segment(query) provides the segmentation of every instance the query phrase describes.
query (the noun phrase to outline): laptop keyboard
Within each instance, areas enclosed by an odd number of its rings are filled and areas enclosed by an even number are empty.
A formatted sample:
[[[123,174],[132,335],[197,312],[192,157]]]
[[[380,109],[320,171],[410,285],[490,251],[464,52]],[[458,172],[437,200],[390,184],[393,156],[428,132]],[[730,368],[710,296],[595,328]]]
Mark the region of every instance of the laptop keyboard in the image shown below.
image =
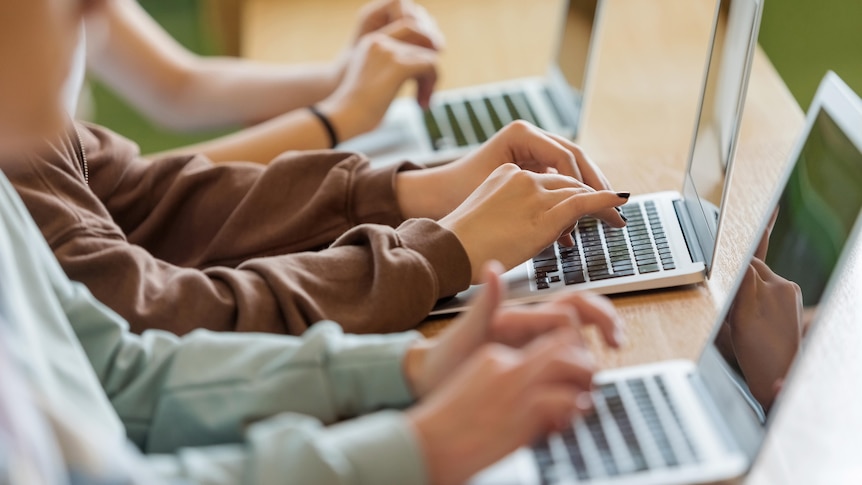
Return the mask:
[[[641,203],[634,202],[621,207],[622,214],[628,219],[626,228],[614,228],[598,219],[590,218],[582,219],[573,235],[577,244],[572,247],[564,247],[556,244],[545,249],[532,260],[537,290],[544,290],[560,284],[569,285],[675,269],[676,265],[654,201],[645,201]]]
[[[524,91],[511,91],[499,94],[439,103],[434,105],[423,114],[427,134],[434,150],[439,150],[481,144],[506,125],[512,121],[521,119],[542,127]]]
[[[690,436],[668,394],[666,386],[661,376],[653,376],[600,385],[593,393],[595,410],[592,414],[577,419],[572,426],[541,441],[532,447],[543,483],[554,484],[562,481],[583,480],[602,477],[610,477],[654,469],[675,467],[697,463],[699,458]]]

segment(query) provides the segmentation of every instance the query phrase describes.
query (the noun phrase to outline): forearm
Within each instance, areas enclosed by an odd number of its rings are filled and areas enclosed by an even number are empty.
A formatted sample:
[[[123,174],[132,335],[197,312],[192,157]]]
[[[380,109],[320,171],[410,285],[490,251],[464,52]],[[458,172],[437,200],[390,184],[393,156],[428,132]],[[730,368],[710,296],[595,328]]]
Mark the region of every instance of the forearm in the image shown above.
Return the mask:
[[[235,58],[198,58],[189,58],[184,67],[186,74],[182,83],[165,90],[163,100],[154,100],[157,104],[148,108],[138,106],[142,109],[149,109],[152,117],[173,128],[190,131],[234,125],[252,125],[318,102],[330,95],[337,85],[340,74],[335,64],[289,65],[269,64]]]
[[[190,52],[172,38],[134,0],[117,0],[108,3],[95,15],[88,18],[88,30],[95,32],[106,30],[109,40],[88,45],[88,65],[90,71],[152,120],[177,130],[198,130],[208,128],[260,122],[302,106],[316,103],[335,89],[341,74],[340,64],[300,66],[277,65],[233,58],[205,58]]]
[[[164,156],[202,154],[214,162],[239,161],[246,161],[264,164],[268,163],[284,152],[289,151],[304,151],[330,148],[330,138],[322,123],[310,111],[302,109],[283,114],[256,125],[225,136],[197,144],[178,148],[148,156],[148,158],[156,158]]]

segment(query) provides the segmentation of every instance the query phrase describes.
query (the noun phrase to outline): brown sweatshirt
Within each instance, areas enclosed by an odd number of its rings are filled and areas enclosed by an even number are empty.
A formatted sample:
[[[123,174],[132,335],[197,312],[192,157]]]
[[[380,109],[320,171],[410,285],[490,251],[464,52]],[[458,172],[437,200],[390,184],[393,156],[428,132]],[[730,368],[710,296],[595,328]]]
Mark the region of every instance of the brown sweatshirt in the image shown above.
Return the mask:
[[[41,154],[24,160],[5,160],[0,166],[20,195],[69,277],[86,284],[96,297],[129,321],[133,332],[159,327],[182,335],[197,328],[301,334],[314,322],[330,318],[352,333],[401,331],[417,325],[427,314],[438,299],[467,288],[470,278],[469,258],[455,235],[428,218],[403,221],[394,193],[396,172],[416,168],[410,164],[373,170],[362,155],[331,151],[286,153],[267,166],[248,163],[213,164],[203,156],[174,156],[152,161],[142,158],[136,145],[105,128],[76,123],[86,155],[89,185],[86,180],[74,130]]]

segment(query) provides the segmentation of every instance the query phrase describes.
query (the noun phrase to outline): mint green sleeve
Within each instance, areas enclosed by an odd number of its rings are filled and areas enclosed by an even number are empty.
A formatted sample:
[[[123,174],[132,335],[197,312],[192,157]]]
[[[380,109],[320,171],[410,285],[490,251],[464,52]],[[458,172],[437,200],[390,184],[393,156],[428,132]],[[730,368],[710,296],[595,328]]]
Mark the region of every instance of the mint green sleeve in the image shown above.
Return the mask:
[[[39,380],[41,390],[57,390],[55,406],[85,411],[89,420],[102,431],[125,429],[127,437],[146,455],[140,459],[165,478],[181,478],[184,482],[222,484],[257,483],[409,484],[425,482],[426,473],[416,437],[402,412],[395,411],[414,402],[401,370],[406,349],[421,336],[417,332],[365,336],[347,335],[333,322],[318,322],[300,338],[268,334],[195,332],[182,337],[156,330],[134,335],[121,317],[97,301],[83,285],[71,282],[63,272],[29,215],[4,177],[0,176],[0,237],[1,246],[15,249],[15,257],[2,258],[7,294],[16,298],[16,317],[30,324],[20,329],[19,341],[29,344],[27,359],[33,362],[28,375]],[[116,453],[127,453],[126,447],[117,447]]]
[[[294,414],[283,414],[248,427],[246,446],[228,446],[182,449],[171,455],[148,455],[149,464],[161,477],[185,480],[195,483],[302,484],[395,484],[406,485],[427,483],[427,474],[412,431],[403,414],[396,411],[382,411],[325,428],[315,418]]]
[[[336,484],[425,483],[425,469],[415,435],[401,412],[381,408],[402,408],[413,401],[401,370],[405,349],[419,336],[415,333],[374,336],[345,335],[335,323],[319,322],[301,338],[263,334],[226,334],[198,331],[181,338],[158,330],[139,336],[129,333],[110,311],[95,304],[81,305],[79,299],[92,296],[78,284],[68,309],[76,333],[130,439],[143,450],[160,475],[186,479],[193,483],[331,483]]]

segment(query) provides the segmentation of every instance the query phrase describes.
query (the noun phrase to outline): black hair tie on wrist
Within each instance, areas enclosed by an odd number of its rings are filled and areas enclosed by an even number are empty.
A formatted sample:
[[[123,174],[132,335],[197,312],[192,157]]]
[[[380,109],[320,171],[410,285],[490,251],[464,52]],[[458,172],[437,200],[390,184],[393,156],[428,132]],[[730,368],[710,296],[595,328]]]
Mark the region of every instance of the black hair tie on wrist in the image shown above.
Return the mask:
[[[321,112],[315,106],[311,106],[307,108],[313,115],[319,119],[329,136],[331,144],[330,148],[334,149],[339,143],[339,140],[334,127],[328,117]]]

